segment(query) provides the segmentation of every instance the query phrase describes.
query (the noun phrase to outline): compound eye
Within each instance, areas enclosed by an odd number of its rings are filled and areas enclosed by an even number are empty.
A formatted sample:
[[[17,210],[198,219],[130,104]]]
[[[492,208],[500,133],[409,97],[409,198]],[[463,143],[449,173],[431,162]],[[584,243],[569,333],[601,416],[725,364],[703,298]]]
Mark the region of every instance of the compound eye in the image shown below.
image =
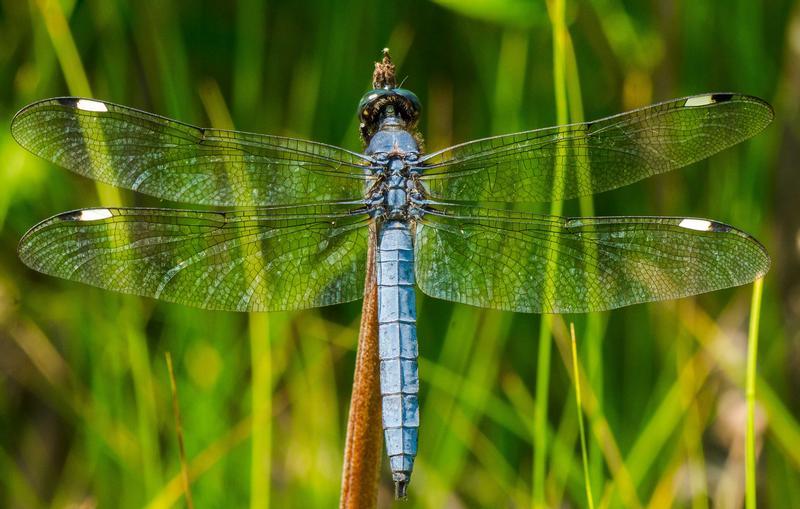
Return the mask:
[[[418,98],[414,93],[409,90],[401,88],[398,88],[393,91],[404,98],[408,101],[415,112],[419,112],[421,109],[421,104]]]
[[[374,160],[379,164],[383,165],[388,164],[389,160],[388,154],[386,153],[377,153],[373,155]]]
[[[373,106],[379,98],[384,97],[390,94],[390,91],[383,89],[374,89],[364,94],[361,100],[358,107],[358,111],[362,118],[369,113]]]
[[[414,153],[409,153],[405,155],[405,161],[410,163],[414,163],[419,160],[418,154]]]

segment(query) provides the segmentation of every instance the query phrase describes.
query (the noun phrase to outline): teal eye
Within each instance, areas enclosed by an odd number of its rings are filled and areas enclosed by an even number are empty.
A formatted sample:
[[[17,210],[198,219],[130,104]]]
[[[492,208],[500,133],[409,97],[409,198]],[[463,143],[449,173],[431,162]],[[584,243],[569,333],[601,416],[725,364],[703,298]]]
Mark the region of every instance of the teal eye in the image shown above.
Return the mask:
[[[411,107],[412,111],[419,112],[421,109],[421,104],[418,98],[414,93],[407,89],[399,88],[391,90],[395,93],[401,96],[407,100]]]
[[[372,104],[381,97],[385,97],[389,95],[392,95],[393,91],[385,89],[373,89],[365,94],[362,98],[359,103],[358,109],[359,113],[361,113]]]

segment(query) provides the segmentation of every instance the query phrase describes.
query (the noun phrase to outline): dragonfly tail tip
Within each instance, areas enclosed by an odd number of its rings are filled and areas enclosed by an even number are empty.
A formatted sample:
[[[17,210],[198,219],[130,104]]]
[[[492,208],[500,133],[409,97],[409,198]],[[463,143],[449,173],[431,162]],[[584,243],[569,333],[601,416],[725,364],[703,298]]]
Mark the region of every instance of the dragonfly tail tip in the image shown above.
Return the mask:
[[[395,500],[407,500],[407,495],[408,479],[403,479],[401,480],[395,480]]]
[[[407,499],[407,491],[408,485],[410,481],[410,472],[406,471],[393,471],[393,477],[395,489],[395,500],[403,500]]]

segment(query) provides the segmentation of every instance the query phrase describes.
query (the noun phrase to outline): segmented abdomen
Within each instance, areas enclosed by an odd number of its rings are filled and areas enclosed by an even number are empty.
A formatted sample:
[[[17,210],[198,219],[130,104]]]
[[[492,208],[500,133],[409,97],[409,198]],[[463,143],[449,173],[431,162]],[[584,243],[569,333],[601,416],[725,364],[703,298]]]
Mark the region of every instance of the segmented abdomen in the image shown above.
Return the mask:
[[[379,233],[377,258],[379,346],[383,423],[387,451],[395,481],[408,482],[417,450],[419,420],[418,397],[418,385],[415,293],[414,280],[413,243],[409,226],[405,222],[391,220],[382,224]]]

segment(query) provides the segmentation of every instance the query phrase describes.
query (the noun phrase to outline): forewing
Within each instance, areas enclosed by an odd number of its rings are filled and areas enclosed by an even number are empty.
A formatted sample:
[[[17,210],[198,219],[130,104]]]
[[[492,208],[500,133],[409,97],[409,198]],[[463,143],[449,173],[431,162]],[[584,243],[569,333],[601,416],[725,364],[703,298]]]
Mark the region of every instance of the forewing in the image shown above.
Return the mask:
[[[367,160],[360,155],[340,148],[304,140],[231,131],[200,128],[127,107],[100,101],[69,97],[44,100],[27,106],[16,115],[12,123],[12,134],[21,145],[33,153],[74,172],[116,186],[173,201],[220,206],[264,206],[361,199],[364,195]]]
[[[748,283],[767,273],[770,260],[765,250],[756,240],[745,233],[722,223],[701,219],[660,217],[630,217],[562,218],[474,208],[446,207],[447,211],[428,212],[416,227],[415,254],[416,280],[422,291],[433,297],[483,307],[522,312],[565,313],[607,310],[638,303],[679,298]]]
[[[341,206],[308,206],[224,212],[129,208],[88,209],[64,213],[48,219],[31,229],[20,242],[19,255],[28,266],[41,272],[111,290],[160,299],[206,309],[241,311],[293,310],[329,305],[358,299],[362,296],[367,245],[368,217],[352,213]]]
[[[612,189],[701,160],[756,134],[771,122],[774,113],[768,103],[755,97],[727,93],[701,95],[669,101],[592,122],[536,130],[500,136],[464,143],[433,154],[423,159],[421,179],[432,197],[446,200],[512,202],[542,202],[588,195]],[[555,173],[564,168],[563,178]]]

